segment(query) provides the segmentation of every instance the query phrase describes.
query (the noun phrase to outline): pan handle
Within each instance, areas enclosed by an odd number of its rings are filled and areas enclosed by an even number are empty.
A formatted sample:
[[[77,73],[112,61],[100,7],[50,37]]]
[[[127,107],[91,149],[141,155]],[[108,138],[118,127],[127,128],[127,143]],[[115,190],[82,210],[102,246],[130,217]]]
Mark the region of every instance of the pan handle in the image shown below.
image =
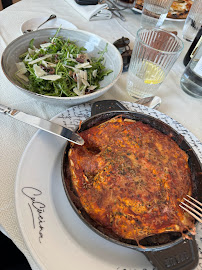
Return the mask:
[[[102,101],[98,101],[92,104],[91,111],[91,116],[93,116],[100,113],[104,112],[113,111],[119,111],[123,110],[124,111],[128,111],[119,101],[115,100],[100,100]]]
[[[144,254],[152,264],[154,266],[159,270],[190,270],[194,269],[198,265],[199,259],[197,244],[195,238],[195,236],[191,235],[189,236],[193,239],[190,240],[186,239],[187,240],[183,240],[175,245],[168,248],[157,251],[148,251],[144,252]]]

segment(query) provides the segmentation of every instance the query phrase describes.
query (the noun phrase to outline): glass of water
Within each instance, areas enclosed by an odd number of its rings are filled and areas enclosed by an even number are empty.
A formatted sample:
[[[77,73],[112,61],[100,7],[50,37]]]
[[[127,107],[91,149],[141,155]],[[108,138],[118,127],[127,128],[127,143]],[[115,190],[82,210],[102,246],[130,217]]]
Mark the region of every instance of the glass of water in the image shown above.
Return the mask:
[[[130,96],[136,100],[138,99],[155,95],[155,93],[176,61],[180,54],[184,46],[182,40],[172,33],[158,28],[150,29],[146,29],[140,28],[137,33],[129,67],[127,83],[127,90]]]
[[[173,2],[173,0],[144,0],[144,2],[141,19],[141,26],[145,28],[158,27],[159,27],[162,25]]]
[[[199,29],[201,28],[202,24],[202,0],[194,0],[194,1],[189,12],[184,25],[182,35],[183,33],[183,38],[188,41],[193,41]]]

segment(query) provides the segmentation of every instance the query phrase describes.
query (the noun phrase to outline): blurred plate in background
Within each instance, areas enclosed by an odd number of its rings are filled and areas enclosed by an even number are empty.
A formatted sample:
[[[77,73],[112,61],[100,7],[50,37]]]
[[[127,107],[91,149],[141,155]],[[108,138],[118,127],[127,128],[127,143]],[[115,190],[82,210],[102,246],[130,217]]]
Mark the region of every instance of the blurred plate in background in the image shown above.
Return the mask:
[[[179,19],[169,18],[167,16],[165,20],[172,21],[183,22],[187,19]],[[141,10],[137,8],[132,8],[132,11],[136,13],[137,12],[138,13],[142,13],[142,10]]]

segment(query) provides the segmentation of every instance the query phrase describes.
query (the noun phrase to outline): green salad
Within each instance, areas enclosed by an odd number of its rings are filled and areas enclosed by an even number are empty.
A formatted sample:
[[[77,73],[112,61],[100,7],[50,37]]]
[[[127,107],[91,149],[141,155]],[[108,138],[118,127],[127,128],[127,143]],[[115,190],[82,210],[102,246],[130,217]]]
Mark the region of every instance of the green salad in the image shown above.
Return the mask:
[[[68,39],[64,39],[63,37],[57,36],[58,30],[54,37],[50,38],[48,42],[41,43],[39,48],[34,47],[34,38],[30,41],[28,50],[18,58],[22,61],[16,64],[17,68],[16,77],[23,87],[31,91],[39,94],[51,96],[68,97],[78,96],[88,94],[93,92],[100,88],[100,83],[104,78],[113,71],[105,68],[104,61],[104,55],[107,50],[107,44],[103,51],[100,51],[98,57],[90,57],[86,52],[86,48],[77,46],[75,42]]]

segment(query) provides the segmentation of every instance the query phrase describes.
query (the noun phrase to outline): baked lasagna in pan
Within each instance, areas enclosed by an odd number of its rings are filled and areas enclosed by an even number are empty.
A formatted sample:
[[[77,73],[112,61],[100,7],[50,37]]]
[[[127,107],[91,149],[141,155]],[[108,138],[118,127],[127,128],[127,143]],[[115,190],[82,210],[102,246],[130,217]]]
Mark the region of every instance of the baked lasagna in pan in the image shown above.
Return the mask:
[[[188,162],[188,156],[169,136],[162,133],[149,125],[142,122],[129,119],[125,119],[121,116],[117,116],[105,122],[84,131],[80,133],[85,142],[84,146],[72,145],[69,151],[68,157],[69,161],[69,168],[72,184],[82,206],[91,218],[103,227],[111,231],[121,238],[136,240],[137,244],[142,239],[153,235],[168,232],[182,232],[193,229],[194,225],[193,218],[179,207],[180,202],[186,194],[192,195],[192,187],[191,174]]]

